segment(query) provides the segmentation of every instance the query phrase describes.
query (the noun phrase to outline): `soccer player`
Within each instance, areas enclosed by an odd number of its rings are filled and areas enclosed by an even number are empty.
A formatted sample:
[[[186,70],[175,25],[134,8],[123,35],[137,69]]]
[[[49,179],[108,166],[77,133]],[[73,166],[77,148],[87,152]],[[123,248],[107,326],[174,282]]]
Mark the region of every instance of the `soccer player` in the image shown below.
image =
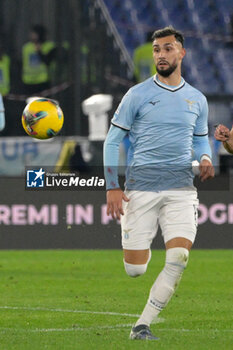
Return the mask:
[[[164,267],[151,287],[148,300],[141,315],[132,329],[130,335],[130,339],[157,339],[151,332],[150,327],[151,323],[165,307],[172,296],[181,278],[188,261],[189,252],[195,239],[197,226],[197,212],[198,202],[196,189],[193,185],[192,159],[198,160],[201,181],[214,177],[214,170],[211,160],[211,152],[208,140],[208,130],[207,126],[208,110],[207,100],[202,93],[187,83],[181,76],[181,64],[185,54],[183,35],[172,27],[167,27],[160,30],[155,31],[152,37],[153,57],[157,71],[156,75],[131,88],[123,98],[112,120],[112,124],[104,144],[104,166],[107,188],[107,214],[117,219],[121,219],[123,252],[125,269],[127,274],[132,277],[137,277],[145,273],[151,257],[150,247],[160,225],[166,248],[166,258]],[[129,162],[126,173],[125,193],[119,188],[117,170],[120,142],[128,132],[130,137]]]
[[[233,154],[233,126],[231,130],[228,129],[225,125],[219,124],[216,129],[215,132],[214,137],[215,135],[216,140],[221,141],[222,141],[224,147],[229,153]]]

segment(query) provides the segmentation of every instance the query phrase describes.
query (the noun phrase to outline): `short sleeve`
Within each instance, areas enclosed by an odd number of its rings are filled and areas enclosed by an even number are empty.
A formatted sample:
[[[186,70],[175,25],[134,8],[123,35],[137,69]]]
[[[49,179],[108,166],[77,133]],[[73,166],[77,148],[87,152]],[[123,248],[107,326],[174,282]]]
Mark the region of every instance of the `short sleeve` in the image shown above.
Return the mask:
[[[200,107],[200,113],[197,119],[196,125],[194,131],[194,135],[197,136],[203,136],[208,134],[208,104],[206,98],[203,96]]]
[[[124,96],[115,113],[111,121],[112,124],[123,129],[128,131],[130,130],[135,118],[137,111],[137,107],[135,95],[133,93],[131,89],[124,95]]]

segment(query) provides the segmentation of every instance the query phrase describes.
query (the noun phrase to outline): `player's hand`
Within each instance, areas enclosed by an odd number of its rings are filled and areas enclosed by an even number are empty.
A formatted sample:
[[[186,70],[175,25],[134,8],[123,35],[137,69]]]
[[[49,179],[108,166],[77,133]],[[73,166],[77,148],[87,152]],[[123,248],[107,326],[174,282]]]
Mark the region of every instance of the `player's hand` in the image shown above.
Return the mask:
[[[215,174],[215,171],[213,166],[211,162],[206,159],[203,159],[200,163],[199,168],[200,172],[199,176],[202,182],[206,181],[205,180],[213,178]]]
[[[122,206],[122,202],[123,200],[127,202],[129,201],[129,199],[120,188],[116,189],[112,189],[107,191],[107,215],[111,215],[113,219],[117,219],[120,220],[120,215],[124,215],[124,212]]]
[[[216,140],[221,141],[227,141],[229,138],[230,134],[230,130],[225,126],[221,124],[219,124],[216,129],[214,134],[214,138],[215,136]]]

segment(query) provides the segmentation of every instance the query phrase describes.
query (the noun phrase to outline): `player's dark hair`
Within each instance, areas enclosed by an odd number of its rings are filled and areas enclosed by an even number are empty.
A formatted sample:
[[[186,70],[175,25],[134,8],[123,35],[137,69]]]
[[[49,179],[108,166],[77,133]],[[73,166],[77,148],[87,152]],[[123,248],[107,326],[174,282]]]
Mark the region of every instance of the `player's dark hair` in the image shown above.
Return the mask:
[[[171,26],[169,26],[162,29],[157,30],[153,33],[152,38],[152,40],[154,40],[158,38],[162,38],[167,36],[174,35],[176,39],[176,41],[179,41],[182,45],[183,48],[184,44],[184,38],[183,34],[179,31],[175,29]]]

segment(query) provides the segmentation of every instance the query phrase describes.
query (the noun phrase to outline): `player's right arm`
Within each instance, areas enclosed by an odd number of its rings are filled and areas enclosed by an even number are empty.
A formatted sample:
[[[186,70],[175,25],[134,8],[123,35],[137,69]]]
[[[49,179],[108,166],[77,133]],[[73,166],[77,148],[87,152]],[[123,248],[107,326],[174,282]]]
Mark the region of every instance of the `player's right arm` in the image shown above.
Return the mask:
[[[130,130],[134,121],[139,103],[140,95],[136,95],[131,88],[124,96],[120,104],[117,109],[111,122],[112,124],[104,144],[104,169],[106,182],[107,196],[107,213],[114,218],[120,219],[120,215],[123,215],[122,201],[128,201],[128,199],[123,192],[120,187],[118,181],[119,146],[123,139]]]
[[[105,140],[104,145],[104,170],[106,183],[107,195],[107,215],[111,215],[113,219],[120,219],[120,215],[124,215],[122,205],[122,201],[128,201],[128,199],[124,193],[119,186],[118,177],[119,148],[121,142],[127,133],[127,130],[125,130],[116,126],[112,125]]]

